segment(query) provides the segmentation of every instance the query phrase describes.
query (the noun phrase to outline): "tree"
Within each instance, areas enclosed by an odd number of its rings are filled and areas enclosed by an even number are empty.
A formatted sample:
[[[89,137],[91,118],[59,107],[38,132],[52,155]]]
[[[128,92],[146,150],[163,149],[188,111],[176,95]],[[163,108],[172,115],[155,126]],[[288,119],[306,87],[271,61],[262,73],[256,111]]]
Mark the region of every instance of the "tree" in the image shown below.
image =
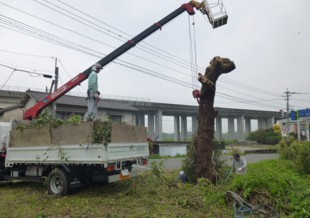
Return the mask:
[[[212,155],[214,150],[214,120],[218,113],[218,111],[214,109],[214,101],[216,90],[216,82],[219,77],[222,73],[228,73],[235,69],[235,64],[229,59],[216,56],[210,61],[210,65],[206,69],[204,75],[198,74],[198,80],[202,85],[200,92],[198,95],[199,99],[198,129],[197,140],[195,145],[195,151],[196,155],[195,160],[195,172],[196,178],[204,177],[208,179],[213,182],[215,182],[217,175],[212,159]]]

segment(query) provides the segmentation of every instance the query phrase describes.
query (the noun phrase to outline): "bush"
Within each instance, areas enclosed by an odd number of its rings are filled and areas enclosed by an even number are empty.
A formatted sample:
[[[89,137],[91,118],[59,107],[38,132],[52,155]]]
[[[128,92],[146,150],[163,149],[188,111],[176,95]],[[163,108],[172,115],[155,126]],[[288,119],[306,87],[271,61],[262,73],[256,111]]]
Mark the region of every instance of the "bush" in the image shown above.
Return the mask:
[[[247,175],[237,175],[231,185],[231,189],[238,193],[249,202],[255,205],[267,205],[273,207],[284,217],[291,215],[288,217],[309,217],[310,213],[310,189],[308,188],[310,184],[308,180],[301,177],[292,169],[291,161],[285,160],[270,160],[259,163],[250,165]]]
[[[186,159],[182,162],[182,169],[185,173],[187,175],[188,181],[192,183],[196,183],[197,181],[197,179],[194,171],[195,169],[195,158],[196,156],[195,145],[197,142],[197,135],[194,135],[191,140],[187,147],[187,155]]]
[[[182,169],[186,174],[189,182],[193,183],[197,182],[199,178],[196,178],[195,171],[195,160],[196,156],[195,145],[197,142],[197,135],[194,135],[187,148],[187,153],[186,158],[182,163]],[[213,159],[215,166],[216,171],[219,173],[219,178],[223,178],[227,175],[227,170],[224,165],[225,161],[220,158],[222,152],[222,148],[225,148],[225,142],[223,141],[214,141],[214,150]]]
[[[247,136],[247,140],[256,141],[258,142],[256,143],[267,144],[275,145],[279,143],[281,139],[281,133],[277,132],[279,131],[274,131],[274,129],[272,128],[268,129],[260,129],[254,132],[252,132]]]
[[[293,140],[292,138],[287,138],[289,139],[282,140],[280,143],[280,156],[283,160],[284,159],[292,160],[299,171],[302,173],[310,174],[310,142],[304,141]]]

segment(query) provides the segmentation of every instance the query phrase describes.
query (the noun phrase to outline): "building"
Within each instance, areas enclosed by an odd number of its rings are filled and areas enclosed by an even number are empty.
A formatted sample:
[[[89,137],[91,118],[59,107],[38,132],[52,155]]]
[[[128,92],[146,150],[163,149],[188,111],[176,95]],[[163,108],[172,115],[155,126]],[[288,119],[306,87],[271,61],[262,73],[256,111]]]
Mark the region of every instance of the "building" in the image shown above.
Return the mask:
[[[108,99],[104,99],[98,103],[98,117],[110,116],[114,122],[122,123],[126,123],[134,125],[136,124],[136,117],[135,115],[138,109],[126,103],[118,101]],[[11,118],[18,119],[23,119],[23,117],[25,110],[31,107],[41,100],[45,98],[48,94],[48,93],[32,91],[28,90],[29,91],[24,92],[22,96],[19,93],[19,102],[17,99],[11,100],[11,104],[15,103],[15,105],[11,105],[7,107],[0,109],[0,121],[9,122]],[[75,96],[64,95],[57,100],[57,106],[56,117],[59,118],[64,119],[69,117],[73,114],[77,114],[83,116],[87,110],[87,103],[85,97],[81,97]],[[52,111],[52,105],[45,109]],[[7,91],[7,98],[11,95],[10,91]],[[3,97],[2,102],[6,101]]]

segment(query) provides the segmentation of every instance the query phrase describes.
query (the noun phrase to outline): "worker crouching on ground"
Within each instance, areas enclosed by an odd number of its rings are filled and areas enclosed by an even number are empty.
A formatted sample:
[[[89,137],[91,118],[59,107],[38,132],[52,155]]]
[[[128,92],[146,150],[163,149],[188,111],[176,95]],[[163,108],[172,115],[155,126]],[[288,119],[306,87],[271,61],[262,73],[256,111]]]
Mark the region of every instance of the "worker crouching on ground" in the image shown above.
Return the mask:
[[[102,68],[102,66],[98,63],[97,63],[93,65],[91,74],[89,75],[88,80],[87,100],[87,106],[88,106],[86,114],[84,116],[84,121],[93,121],[96,119],[98,107],[98,103],[100,99],[99,97],[100,93],[98,90],[98,74]]]
[[[247,164],[245,158],[242,157],[241,158],[239,153],[235,153],[237,154],[234,154],[233,165],[233,171],[237,173],[235,174],[246,174],[247,172],[247,168],[246,170]]]

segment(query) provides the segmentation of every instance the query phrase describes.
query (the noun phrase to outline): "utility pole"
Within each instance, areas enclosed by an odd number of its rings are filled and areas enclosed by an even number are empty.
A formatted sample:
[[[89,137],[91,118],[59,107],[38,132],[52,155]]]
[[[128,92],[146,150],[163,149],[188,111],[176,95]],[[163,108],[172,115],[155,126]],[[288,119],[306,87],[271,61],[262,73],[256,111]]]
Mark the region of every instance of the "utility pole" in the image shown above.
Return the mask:
[[[292,94],[301,94],[303,93],[292,92],[288,90],[288,87],[284,93],[286,95],[283,97],[286,97],[286,105],[287,115],[286,113],[287,120],[286,129],[287,127],[289,132],[290,113],[290,110],[289,97],[291,97]],[[298,127],[297,125],[298,129],[298,137],[300,140],[300,136],[299,133],[300,135],[299,131],[300,133],[299,127],[300,129],[299,125],[298,121],[299,122],[297,119]]]
[[[54,86],[54,90],[55,92],[58,88],[58,83],[59,73],[59,69],[57,65],[57,58],[55,58],[55,79]],[[54,101],[53,104],[52,114],[53,114],[56,119],[56,102],[58,101]]]
[[[286,97],[286,103],[287,117],[289,121],[290,108],[289,101],[289,97],[293,94],[303,94],[301,93],[300,93],[288,91],[288,89],[286,89],[285,93],[284,91],[285,96],[283,97]]]

